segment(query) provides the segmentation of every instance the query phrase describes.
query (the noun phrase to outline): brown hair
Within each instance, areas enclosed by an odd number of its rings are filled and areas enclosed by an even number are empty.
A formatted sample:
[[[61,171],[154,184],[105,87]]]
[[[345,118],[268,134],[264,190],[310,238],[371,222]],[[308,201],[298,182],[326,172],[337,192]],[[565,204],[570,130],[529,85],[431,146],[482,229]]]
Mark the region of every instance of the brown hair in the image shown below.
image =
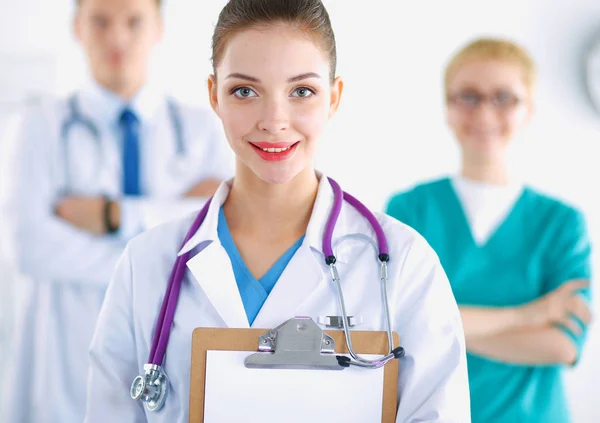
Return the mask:
[[[481,38],[471,42],[459,50],[453,57],[446,68],[445,75],[445,87],[446,97],[448,97],[448,91],[450,83],[460,68],[467,63],[476,60],[496,60],[515,64],[519,66],[522,71],[523,81],[531,94],[535,85],[536,75],[536,69],[535,64],[531,56],[525,49],[513,42],[508,40],[496,38]]]
[[[321,0],[230,0],[220,13],[214,32],[212,42],[212,62],[215,73],[224,53],[227,42],[235,33],[250,28],[281,23],[289,24],[313,38],[319,43],[330,60],[330,78],[333,83],[335,76],[337,58],[335,38],[328,13]]]

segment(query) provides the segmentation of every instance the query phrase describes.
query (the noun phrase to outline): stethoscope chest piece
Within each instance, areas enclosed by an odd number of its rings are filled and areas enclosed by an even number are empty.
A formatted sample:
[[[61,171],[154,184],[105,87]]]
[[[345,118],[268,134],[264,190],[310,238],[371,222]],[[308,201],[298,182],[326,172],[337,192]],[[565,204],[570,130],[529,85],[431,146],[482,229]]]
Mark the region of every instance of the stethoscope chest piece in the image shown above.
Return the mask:
[[[145,374],[137,376],[132,383],[130,390],[131,397],[135,400],[141,400],[145,403],[146,407],[149,411],[157,411],[161,409],[165,402],[169,383],[167,376],[160,366],[156,365],[144,364]]]

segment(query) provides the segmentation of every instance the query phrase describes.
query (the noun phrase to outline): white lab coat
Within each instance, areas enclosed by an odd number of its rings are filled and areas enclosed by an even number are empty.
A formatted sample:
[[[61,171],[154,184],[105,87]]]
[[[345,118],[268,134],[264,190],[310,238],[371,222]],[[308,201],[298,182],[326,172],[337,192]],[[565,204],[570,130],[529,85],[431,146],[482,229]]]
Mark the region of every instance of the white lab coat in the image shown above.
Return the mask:
[[[131,103],[141,122],[140,152],[143,198],[122,198],[122,230],[116,235],[97,237],[78,229],[55,216],[54,207],[62,195],[72,195],[121,197],[121,137],[118,127],[118,117],[123,105],[119,99],[94,84],[77,94],[82,112],[98,126],[102,135],[99,146],[81,125],[72,127],[67,144],[59,137],[63,121],[70,115],[66,99],[47,101],[27,111],[15,143],[9,169],[5,169],[8,185],[3,210],[9,220],[18,268],[32,280],[20,289],[23,301],[18,305],[11,364],[2,371],[8,373],[4,393],[5,423],[81,423],[85,412],[85,392],[89,346],[106,289],[116,263],[130,237],[156,223],[163,209],[172,212],[177,205],[188,211],[199,208],[206,200],[180,200],[180,196],[198,181],[208,177],[227,179],[233,174],[233,156],[212,111],[188,107],[178,103],[184,135],[185,147],[191,166],[179,173],[173,173],[172,165],[176,150],[173,127],[167,110],[165,97],[148,86]],[[71,172],[71,183],[67,187],[66,166]]]
[[[230,260],[217,235],[218,212],[229,191],[228,183],[223,183],[211,204],[205,222],[187,244],[180,247],[193,218],[172,222],[144,233],[131,242],[119,262],[104,303],[91,347],[86,423],[102,423],[106,421],[180,423],[188,422],[191,336],[195,327],[225,327],[248,328],[248,322],[236,283]],[[469,423],[469,397],[464,336],[458,309],[446,277],[436,255],[420,235],[410,228],[388,216],[376,215],[387,236],[390,254],[388,291],[393,329],[399,333],[406,355],[400,362],[399,391],[400,400],[397,422],[416,423],[434,422]],[[295,316],[311,316],[316,322],[320,316],[339,315],[336,291],[325,262],[321,243],[325,225],[333,202],[333,190],[322,176],[318,194],[304,241],[281,276],[253,323],[254,328],[273,328]],[[160,412],[147,412],[140,401],[130,399],[130,385],[135,376],[143,373],[143,365],[147,362],[154,329],[176,253],[191,251],[163,367],[171,381],[165,407]],[[372,247],[363,241],[350,239],[341,244],[337,253],[339,270],[349,315],[363,316],[364,323],[356,328],[363,330],[385,330],[379,278],[379,267]],[[345,202],[333,235],[333,242],[346,234],[364,234],[375,237],[366,219]]]

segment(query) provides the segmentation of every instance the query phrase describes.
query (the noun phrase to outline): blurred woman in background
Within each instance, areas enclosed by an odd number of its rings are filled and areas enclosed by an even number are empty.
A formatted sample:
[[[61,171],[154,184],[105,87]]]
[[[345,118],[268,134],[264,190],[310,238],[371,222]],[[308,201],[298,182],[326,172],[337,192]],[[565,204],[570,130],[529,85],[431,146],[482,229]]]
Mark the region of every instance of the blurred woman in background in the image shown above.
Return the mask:
[[[450,61],[445,74],[447,121],[459,144],[462,160],[460,175],[422,184],[392,197],[387,206],[387,213],[419,231],[436,251],[448,276],[461,311],[467,345],[473,423],[519,422],[538,423],[569,422],[569,415],[562,380],[562,369],[578,362],[590,317],[589,307],[590,245],[583,215],[570,205],[542,194],[511,177],[508,152],[513,141],[528,124],[534,111],[533,96],[536,75],[535,66],[529,54],[517,45],[502,39],[479,39],[462,48]]]

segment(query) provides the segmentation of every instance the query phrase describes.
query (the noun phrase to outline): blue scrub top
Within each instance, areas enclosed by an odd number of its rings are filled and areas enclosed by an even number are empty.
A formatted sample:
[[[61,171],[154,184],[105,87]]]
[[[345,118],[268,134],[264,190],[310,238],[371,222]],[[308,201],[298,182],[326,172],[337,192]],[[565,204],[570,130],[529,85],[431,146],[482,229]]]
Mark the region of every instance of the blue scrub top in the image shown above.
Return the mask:
[[[290,247],[275,263],[263,277],[258,280],[253,276],[243,260],[235,244],[227,224],[223,209],[221,206],[218,221],[218,236],[231,261],[235,278],[247,316],[250,326],[252,324],[270,293],[283,272],[294,255],[304,240],[304,235]]]
[[[536,192],[526,187],[511,211],[485,244],[479,246],[473,238],[465,212],[450,180],[446,178],[418,186],[409,191],[392,197],[387,206],[387,213],[417,230],[430,244],[437,253],[450,281],[456,299],[459,304],[499,307],[519,305],[534,300],[572,279],[591,279],[590,243],[583,215],[570,206]],[[562,366],[532,366],[508,364],[467,353],[473,423],[566,423],[570,421],[561,372]],[[576,336],[566,328],[560,327],[580,350],[586,335]],[[590,290],[584,290],[583,295],[590,299]]]

